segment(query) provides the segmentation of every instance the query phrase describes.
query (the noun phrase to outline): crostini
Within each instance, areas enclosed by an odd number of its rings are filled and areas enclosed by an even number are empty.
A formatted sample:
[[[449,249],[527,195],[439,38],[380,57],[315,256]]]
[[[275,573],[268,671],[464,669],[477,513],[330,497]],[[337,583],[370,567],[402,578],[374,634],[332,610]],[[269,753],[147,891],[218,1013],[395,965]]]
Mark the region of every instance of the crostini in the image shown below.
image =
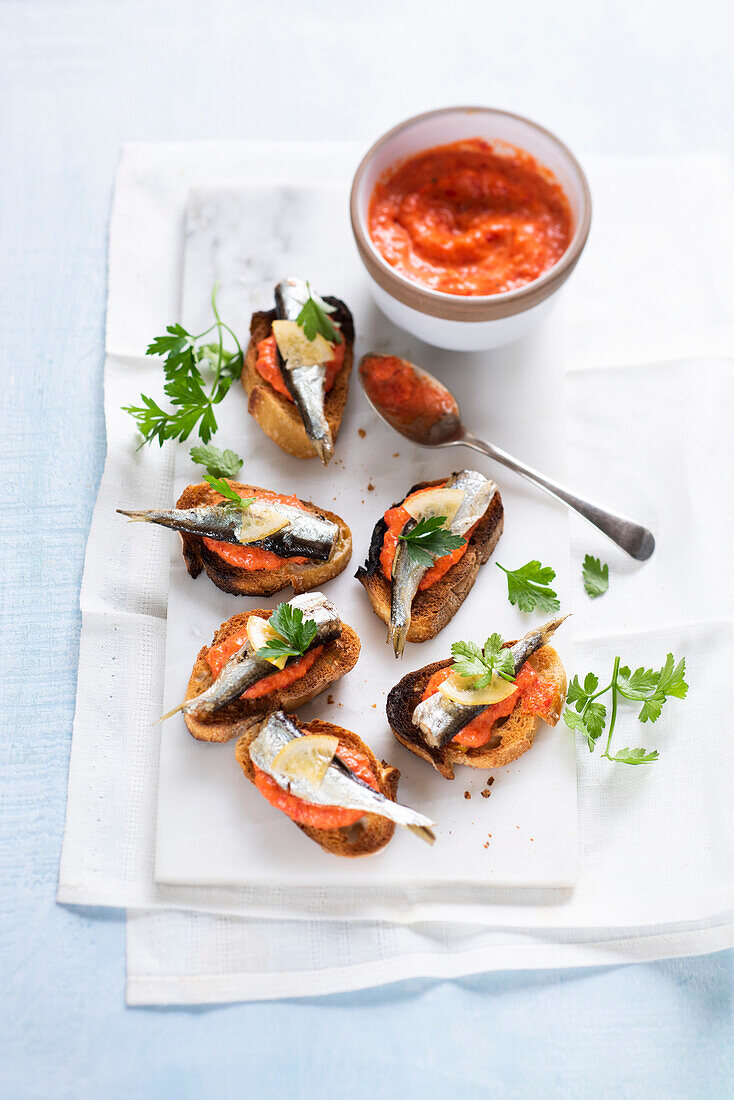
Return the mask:
[[[227,479],[219,483],[221,488],[230,490],[229,500],[208,483],[188,485],[172,510],[118,511],[132,519],[159,524],[180,531],[186,569],[194,579],[204,570],[218,588],[233,595],[271,595],[289,586],[298,594],[320,587],[343,571],[351,558],[352,538],[350,529],[341,517],[308,501]],[[239,506],[233,498],[239,497],[243,504]]]
[[[503,643],[498,634],[488,638],[483,650],[471,643],[453,643],[451,659],[435,662],[405,676],[388,694],[386,709],[388,721],[395,736],[407,749],[431,763],[442,776],[453,780],[455,763],[483,769],[502,768],[530,749],[542,720],[553,727],[560,717],[567,686],[566,672],[556,650],[546,643],[567,616],[561,616],[529,632],[520,641]]]
[[[476,471],[462,470],[446,478],[414,485],[404,499],[391,507],[375,526],[366,563],[355,574],[366,591],[375,612],[388,626],[388,638],[393,644],[396,658],[402,655],[406,641],[423,642],[437,635],[451,619],[472,588],[481,565],[489,559],[503,530],[503,504],[496,484]]]
[[[334,297],[318,298],[304,281],[287,278],[275,287],[275,309],[254,313],[250,328],[251,337],[241,377],[242,384],[248,396],[248,411],[272,440],[288,454],[304,459],[316,456],[326,465],[331,459],[345,409],[353,361],[354,329],[352,315],[344,302]]]
[[[233,616],[218,628],[210,645],[201,649],[194,664],[184,702],[164,717],[182,710],[190,733],[198,740],[224,742],[241,735],[273,712],[282,709],[294,710],[315,698],[354,667],[361,651],[357,633],[341,619],[335,606],[320,592],[310,592],[281,604],[275,610],[257,609]]]
[[[429,818],[395,802],[400,772],[379,760],[358,735],[339,726],[316,719],[301,726],[294,716],[280,710],[249,730],[237,742],[236,757],[245,775],[271,804],[291,818],[303,832],[329,853],[345,857],[360,857],[377,852],[391,840],[397,823],[431,843],[435,840]]]

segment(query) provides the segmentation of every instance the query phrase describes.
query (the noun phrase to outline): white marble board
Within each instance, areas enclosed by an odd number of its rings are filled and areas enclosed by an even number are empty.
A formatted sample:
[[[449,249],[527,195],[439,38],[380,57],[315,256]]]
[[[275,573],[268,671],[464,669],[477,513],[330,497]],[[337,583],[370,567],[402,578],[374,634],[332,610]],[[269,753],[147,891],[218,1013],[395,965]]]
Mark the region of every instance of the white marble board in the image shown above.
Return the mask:
[[[385,697],[404,673],[448,655],[452,639],[482,640],[493,630],[514,638],[542,619],[519,614],[507,601],[505,578],[493,561],[515,568],[535,557],[555,567],[560,598],[568,594],[569,536],[565,509],[469,449],[427,453],[407,443],[377,421],[354,378],[335,458],[328,468],[286,456],[247,415],[245,393],[236,385],[218,410],[217,445],[232,448],[245,458],[244,480],[316,501],[342,515],[352,527],[355,551],[348,569],[324,588],[363,641],[357,668],[331,688],[332,705],[322,696],[300,711],[301,719],[320,716],[358,732],[377,753],[402,771],[398,799],[431,815],[439,823],[433,848],[399,829],[387,849],[368,859],[343,860],[326,854],[264,800],[242,774],[234,756],[234,742],[223,745],[195,742],[179,716],[164,723],[161,741],[155,879],[164,884],[311,886],[392,886],[451,882],[506,886],[570,886],[576,875],[576,772],[573,740],[563,724],[542,727],[532,751],[496,774],[490,798],[481,797],[487,774],[459,766],[451,783],[396,742],[385,720]],[[356,359],[369,349],[395,353],[421,363],[452,386],[472,428],[552,474],[562,475],[562,377],[551,326],[508,349],[486,354],[453,354],[428,347],[391,325],[374,306],[349,231],[346,188],[322,185],[291,187],[219,186],[191,192],[186,229],[181,321],[194,332],[208,326],[210,288],[218,279],[220,312],[245,342],[253,309],[271,308],[273,284],[286,275],[306,276],[321,293],[343,297],[354,313],[357,334]],[[449,626],[432,642],[409,646],[398,664],[353,572],[365,557],[374,521],[415,482],[473,466],[498,480],[505,505],[505,530],[493,559],[481,570],[474,589]],[[194,657],[224,619],[251,606],[274,606],[290,592],[268,600],[233,597],[217,590],[204,574],[193,582],[185,572],[178,538],[172,536],[164,704],[166,711],[183,698]],[[177,467],[176,492],[201,476],[181,447]],[[568,665],[572,649],[569,623],[557,636],[557,646]]]

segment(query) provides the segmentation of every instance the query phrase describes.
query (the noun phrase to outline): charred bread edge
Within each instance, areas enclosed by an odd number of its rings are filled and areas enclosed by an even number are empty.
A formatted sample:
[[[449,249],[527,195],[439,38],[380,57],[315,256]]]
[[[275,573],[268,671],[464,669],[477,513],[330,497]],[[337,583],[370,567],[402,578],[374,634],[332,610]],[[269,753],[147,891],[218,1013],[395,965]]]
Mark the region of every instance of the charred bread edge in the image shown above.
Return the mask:
[[[185,722],[191,734],[197,741],[226,742],[241,734],[276,710],[293,711],[328,689],[330,685],[352,670],[356,664],[361,647],[358,635],[350,626],[342,621],[342,632],[339,638],[325,644],[322,652],[304,676],[283,688],[270,693],[266,696],[247,700],[239,698],[225,705],[208,718],[198,718],[184,713]],[[216,631],[212,643],[199,651],[191,673],[186,693],[187,701],[202,693],[214,681],[205,658],[210,648],[243,627],[252,614],[268,619],[274,609],[256,608],[234,616],[224,622]]]
[[[384,817],[369,813],[353,826],[333,829],[321,829],[293,822],[304,833],[331,854],[352,858],[371,854],[383,848],[391,839],[395,830],[395,823]],[[294,715],[289,715],[299,727],[311,733],[326,734],[336,736],[365,755],[369,761],[381,793],[392,801],[396,800],[400,772],[384,762],[380,762],[366,743],[356,734],[339,726],[317,719],[301,724]],[[236,747],[236,758],[247,778],[254,783],[255,779],[254,767],[249,757],[249,746],[257,736],[265,718],[239,738]]]
[[[310,590],[328,582],[343,571],[350,562],[352,551],[352,537],[350,528],[340,516],[309,501],[300,500],[307,510],[337,524],[340,533],[339,540],[329,561],[294,565],[285,560],[283,565],[274,570],[247,570],[230,564],[205,545],[203,537],[181,532],[182,551],[187,570],[192,578],[196,579],[204,569],[211,580],[221,590],[236,595],[270,595],[292,585],[296,594]],[[177,501],[177,508],[192,507],[204,503],[209,495],[215,496],[216,492],[206,482],[188,485]],[[227,478],[228,483],[241,495],[263,488]]]

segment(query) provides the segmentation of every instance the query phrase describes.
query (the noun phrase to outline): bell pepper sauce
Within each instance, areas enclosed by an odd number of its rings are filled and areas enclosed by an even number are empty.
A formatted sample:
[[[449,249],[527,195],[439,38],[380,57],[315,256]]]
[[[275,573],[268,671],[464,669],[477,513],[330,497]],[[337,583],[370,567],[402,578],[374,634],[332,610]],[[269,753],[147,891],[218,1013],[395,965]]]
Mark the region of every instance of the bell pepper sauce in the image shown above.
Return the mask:
[[[387,527],[380,556],[381,569],[386,579],[391,580],[393,563],[397,549],[399,537],[406,523],[412,518],[403,505],[416,499],[426,492],[431,492],[440,486],[432,486],[409,495],[401,505],[390,509],[383,515]],[[427,589],[447,573],[450,568],[460,560],[466,552],[470,538],[476,528],[475,523],[465,535],[466,542],[460,547],[436,559],[433,566],[426,571],[418,586],[419,591]]]
[[[247,570],[263,570],[272,571],[282,566],[285,561],[291,564],[305,564],[309,559],[303,556],[296,555],[286,558],[260,547],[243,545],[237,545],[203,537],[204,544],[230,565]],[[256,499],[283,503],[303,510],[303,503],[294,494],[288,495],[280,494],[266,490],[257,490],[252,492]],[[219,500],[225,499],[216,493]]]
[[[293,820],[301,824],[317,828],[328,829],[350,826],[354,824],[364,815],[364,811],[348,809],[335,806],[324,806],[311,803],[294,795],[280,787],[271,776],[255,767],[255,783],[258,789],[271,805],[285,813]],[[340,740],[337,749],[337,755],[357,776],[375,790],[380,790],[367,756]]]
[[[553,174],[523,149],[473,138],[423,151],[387,170],[374,186],[368,209],[368,228],[371,239],[386,262],[407,279],[440,292],[466,296],[499,294],[532,282],[561,258],[572,237],[572,220],[568,200]]]
[[[434,424],[443,415],[455,414],[455,403],[444,387],[435,384],[430,378],[419,372],[407,361],[396,356],[364,357],[360,365],[360,374],[368,397],[385,412],[388,417],[398,424],[414,425],[416,421],[424,420],[427,425]]]
[[[258,342],[255,369],[268,384],[287,400],[293,403],[293,399],[286,385],[278,361],[276,337],[272,334]],[[325,364],[326,372],[324,389],[327,394],[333,387],[336,377],[343,366],[346,349],[344,339],[342,342],[333,345],[333,358]]]
[[[489,742],[493,734],[495,725],[499,719],[510,715],[520,700],[524,712],[542,717],[550,713],[557,693],[556,686],[543,678],[526,661],[515,678],[515,690],[503,700],[489,706],[479,715],[464,727],[453,739],[453,743],[466,748],[483,746]],[[440,685],[451,675],[451,665],[434,673],[429,680],[423,693],[421,702],[439,690]]]

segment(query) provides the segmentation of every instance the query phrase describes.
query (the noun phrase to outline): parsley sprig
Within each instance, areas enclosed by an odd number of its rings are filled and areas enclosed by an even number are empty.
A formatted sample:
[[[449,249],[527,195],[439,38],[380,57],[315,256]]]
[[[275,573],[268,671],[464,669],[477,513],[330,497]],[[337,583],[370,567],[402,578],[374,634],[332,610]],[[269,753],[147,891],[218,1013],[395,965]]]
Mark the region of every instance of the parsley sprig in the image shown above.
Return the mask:
[[[592,598],[596,598],[607,592],[609,583],[609,567],[606,563],[602,565],[599,559],[587,554],[583,563],[582,574],[585,591]]]
[[[504,647],[503,640],[499,634],[495,633],[486,639],[483,649],[471,642],[458,641],[452,644],[451,651],[454,662],[451,670],[461,677],[475,679],[473,686],[476,690],[481,690],[489,685],[494,674],[507,681],[515,682],[514,661],[509,648]]]
[[[243,461],[236,453],[229,449],[221,450],[212,444],[193,446],[190,451],[190,457],[196,463],[205,467],[208,473],[216,477],[222,477],[235,478],[243,465]]]
[[[296,320],[297,325],[302,329],[307,339],[312,340],[319,334],[332,344],[343,342],[341,334],[329,318],[329,314],[336,312],[336,307],[329,304],[311,291],[310,285],[307,281],[308,296]]]
[[[279,637],[268,640],[262,648],[257,651],[257,656],[270,660],[281,657],[302,656],[308,649],[316,637],[317,625],[313,619],[304,619],[303,611],[286,602],[279,605],[270,617],[269,624]]]
[[[399,539],[405,541],[409,555],[413,561],[428,568],[432,566],[435,559],[463,546],[467,542],[463,537],[452,534],[444,525],[447,519],[446,515],[420,519],[413,528],[399,535]]]
[[[610,750],[617,714],[619,699],[643,703],[638,716],[640,722],[655,721],[659,718],[663,706],[669,697],[684,699],[689,688],[685,680],[685,659],[677,660],[669,653],[664,664],[658,671],[641,667],[631,672],[628,666],[620,667],[620,657],[615,658],[611,680],[606,687],[599,689],[599,678],[591,672],[586,675],[582,685],[575,675],[568,689],[567,702],[575,705],[575,710],[568,707],[563,712],[564,721],[568,727],[583,734],[592,753],[606,726],[607,711],[605,705],[597,700],[611,691],[611,713],[605,749],[602,756],[614,762],[635,765],[652,762],[658,759],[658,750],[648,752],[643,748],[625,747],[613,755]]]
[[[210,475],[204,475],[203,480],[207,482],[214,490],[222,495],[227,503],[234,504],[243,511],[246,511],[256,498],[244,498],[224,480]]]
[[[123,407],[136,421],[143,438],[140,447],[157,439],[160,446],[168,439],[186,440],[196,427],[203,443],[208,443],[217,428],[214,408],[226,395],[233,381],[240,377],[244,360],[242,349],[233,331],[221,320],[216,303],[217,285],[212,290],[211,302],[215,320],[209,328],[194,336],[179,324],[167,325],[166,334],[155,338],[147,348],[146,354],[165,356],[163,367],[165,379],[164,390],[173,408],[165,410],[151,397],[141,393],[141,405]],[[235,352],[224,349],[223,342],[225,332],[229,333],[238,348]],[[213,373],[208,391],[203,370]],[[217,338],[212,342],[201,342],[215,330]]]
[[[537,609],[543,613],[560,610],[560,603],[555,592],[550,586],[556,575],[554,570],[548,566],[542,566],[538,560],[532,560],[517,570],[509,570],[498,563],[495,564],[507,575],[509,603],[517,606],[521,612],[530,613]]]

